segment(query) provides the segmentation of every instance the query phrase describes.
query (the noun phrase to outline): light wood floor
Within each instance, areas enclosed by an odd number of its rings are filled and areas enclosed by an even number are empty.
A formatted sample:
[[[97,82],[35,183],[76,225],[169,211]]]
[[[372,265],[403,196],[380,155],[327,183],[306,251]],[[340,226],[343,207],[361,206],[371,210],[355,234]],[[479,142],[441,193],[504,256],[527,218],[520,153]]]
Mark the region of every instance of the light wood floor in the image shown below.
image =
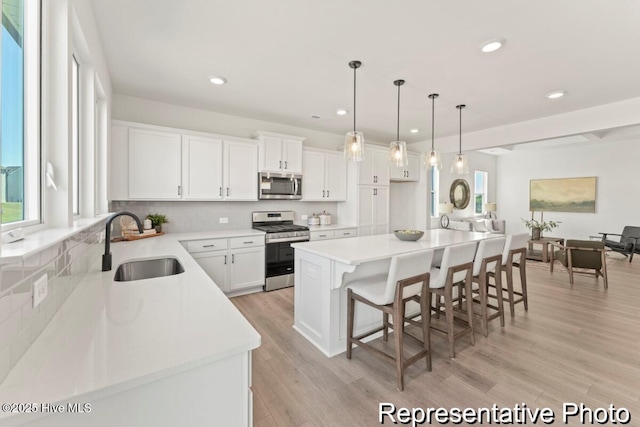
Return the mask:
[[[379,426],[377,419],[378,403],[390,402],[399,407],[475,407],[489,407],[495,403],[504,408],[524,403],[531,408],[551,407],[559,420],[562,402],[583,403],[591,408],[614,406],[627,408],[632,414],[631,425],[640,425],[640,259],[632,263],[622,260],[609,262],[609,290],[603,290],[602,281],[590,276],[576,275],[575,285],[571,286],[565,269],[557,262],[554,274],[549,273],[547,264],[529,262],[527,271],[530,304],[528,312],[518,303],[515,318],[506,315],[506,326],[501,330],[498,319],[492,320],[488,339],[476,332],[476,346],[471,346],[467,336],[457,342],[457,358],[449,359],[445,336],[432,332],[433,371],[428,373],[422,361],[407,369],[404,392],[397,391],[394,365],[380,357],[356,348],[351,361],[342,354],[329,359],[293,329],[293,288],[232,298],[233,302],[262,335],[262,346],[253,352],[254,423],[255,427],[274,426]],[[378,339],[379,346],[389,345]]]

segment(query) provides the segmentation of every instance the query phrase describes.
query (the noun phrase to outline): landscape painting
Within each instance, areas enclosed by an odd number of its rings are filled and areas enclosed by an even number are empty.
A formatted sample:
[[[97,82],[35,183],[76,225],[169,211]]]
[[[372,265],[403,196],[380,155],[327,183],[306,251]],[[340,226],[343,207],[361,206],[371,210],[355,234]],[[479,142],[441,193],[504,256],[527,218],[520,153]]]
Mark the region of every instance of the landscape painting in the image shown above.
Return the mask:
[[[596,191],[596,177],[583,177],[579,178],[545,179],[535,179],[530,181],[530,211],[571,212],[595,213]]]

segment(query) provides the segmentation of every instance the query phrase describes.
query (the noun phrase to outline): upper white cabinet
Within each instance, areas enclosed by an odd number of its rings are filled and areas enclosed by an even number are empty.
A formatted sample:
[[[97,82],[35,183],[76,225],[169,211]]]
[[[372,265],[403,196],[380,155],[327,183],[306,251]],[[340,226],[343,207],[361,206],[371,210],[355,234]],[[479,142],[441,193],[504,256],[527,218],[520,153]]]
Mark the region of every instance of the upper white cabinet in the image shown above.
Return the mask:
[[[142,129],[129,129],[129,198],[136,199],[181,199],[182,195],[181,168],[181,137],[179,133],[155,131]]]
[[[346,200],[347,190],[347,166],[342,154],[312,149],[304,149],[302,157],[303,182],[302,193],[304,201],[342,201]]]
[[[188,131],[134,123],[114,121],[112,126],[110,154],[109,200],[231,200],[236,201],[257,200],[258,146],[254,140]]]
[[[253,200],[257,200],[258,194],[258,172],[257,168],[258,154],[258,148],[255,143],[230,140],[225,140],[224,149],[224,188],[223,199],[232,201]]]
[[[392,165],[390,166],[391,176],[391,181],[419,181],[420,168],[419,155],[411,153],[408,156],[408,165],[405,167],[397,167]]]
[[[363,185],[389,185],[390,179],[390,171],[388,153],[388,149],[380,148],[365,147],[365,159],[358,163],[358,184]]]
[[[259,149],[259,171],[266,172],[294,173],[298,174],[302,173],[302,142],[306,138],[295,136],[279,134],[263,131],[257,131],[254,136],[258,139]]]
[[[190,200],[221,200],[223,197],[223,140],[219,139],[188,135],[183,135],[183,169],[182,167],[184,191],[183,189],[183,198]]]

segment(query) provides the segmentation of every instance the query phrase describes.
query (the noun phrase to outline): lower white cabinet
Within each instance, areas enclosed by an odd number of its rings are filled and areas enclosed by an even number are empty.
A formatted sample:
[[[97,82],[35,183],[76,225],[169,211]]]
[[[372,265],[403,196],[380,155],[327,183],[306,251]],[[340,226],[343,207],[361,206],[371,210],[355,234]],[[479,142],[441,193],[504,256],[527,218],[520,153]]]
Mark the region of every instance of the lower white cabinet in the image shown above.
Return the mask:
[[[264,285],[265,275],[265,255],[264,236],[251,236],[247,237],[237,237],[218,239],[209,239],[186,241],[186,247],[196,261],[218,286],[224,292],[232,292]]]

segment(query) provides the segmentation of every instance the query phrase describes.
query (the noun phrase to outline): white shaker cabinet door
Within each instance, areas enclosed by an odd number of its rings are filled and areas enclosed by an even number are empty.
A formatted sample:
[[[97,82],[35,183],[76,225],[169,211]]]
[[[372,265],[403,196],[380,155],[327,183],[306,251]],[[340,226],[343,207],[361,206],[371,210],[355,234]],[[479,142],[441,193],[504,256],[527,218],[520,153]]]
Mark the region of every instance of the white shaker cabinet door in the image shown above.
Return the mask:
[[[325,155],[322,153],[306,150],[303,154],[303,165],[304,175],[303,173],[302,195],[304,201],[322,201],[326,200],[325,177],[325,167],[324,163]]]
[[[302,173],[302,141],[283,139],[282,145],[283,149],[282,164],[282,173],[293,173],[298,174]]]
[[[181,135],[177,133],[164,132],[138,129],[129,129],[129,198],[134,199],[181,199],[182,195],[181,172]]]
[[[200,266],[216,284],[221,290],[225,292],[229,291],[227,274],[228,266],[227,267],[228,257],[226,249],[225,251],[219,251],[196,253],[192,254],[192,256]]]
[[[380,229],[380,228],[384,229],[383,233],[386,233],[386,229],[389,221],[389,187],[377,187],[375,194],[373,197],[373,205],[374,225]],[[380,232],[376,232],[376,234],[381,234]]]
[[[185,135],[183,138],[183,198],[193,200],[221,200],[223,197],[223,141],[219,139],[200,137]]]
[[[229,252],[231,259],[229,269],[229,291],[232,291],[249,287],[263,285],[265,280],[265,251],[264,246],[256,248],[257,247],[242,249],[230,250]]]
[[[258,145],[250,143],[233,141],[225,141],[225,162],[226,168],[224,175],[223,196],[225,200],[257,200],[258,194]]]
[[[283,165],[282,153],[283,147],[283,142],[282,138],[267,136],[263,136],[260,142],[260,171],[277,172],[281,172]]]

